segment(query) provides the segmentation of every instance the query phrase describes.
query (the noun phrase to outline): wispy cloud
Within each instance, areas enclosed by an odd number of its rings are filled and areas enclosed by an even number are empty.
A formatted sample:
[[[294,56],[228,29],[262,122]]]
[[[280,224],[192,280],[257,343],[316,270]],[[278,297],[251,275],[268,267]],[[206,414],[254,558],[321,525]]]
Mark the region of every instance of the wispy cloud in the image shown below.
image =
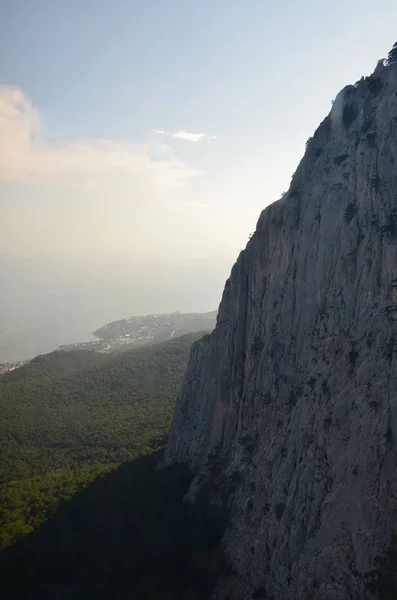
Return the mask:
[[[205,133],[197,133],[187,132],[183,130],[173,133],[162,130],[156,129],[151,130],[156,134],[168,136],[173,138],[185,141],[189,141],[194,143],[203,142],[209,142],[213,140],[217,139],[217,136],[211,136]]]
[[[169,187],[181,185],[189,178],[200,172],[186,165],[183,161],[173,157],[160,160],[153,160],[150,146],[130,143],[123,143],[106,139],[82,139],[59,143],[50,142],[42,138],[39,114],[21,89],[11,86],[0,86],[0,181],[14,181],[34,183],[57,183],[79,185],[94,182],[99,178],[127,176],[138,187]]]

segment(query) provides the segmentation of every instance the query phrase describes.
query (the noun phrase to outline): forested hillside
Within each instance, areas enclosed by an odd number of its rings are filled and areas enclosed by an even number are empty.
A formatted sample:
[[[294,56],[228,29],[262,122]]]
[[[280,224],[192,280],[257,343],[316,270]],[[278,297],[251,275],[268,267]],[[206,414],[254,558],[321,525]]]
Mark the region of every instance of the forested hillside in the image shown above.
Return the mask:
[[[28,364],[3,376],[0,380],[0,548],[8,545],[19,537],[33,530],[53,514],[61,499],[68,499],[77,491],[111,468],[161,446],[165,441],[178,392],[182,381],[192,342],[203,334],[194,333],[160,344],[138,348],[118,355],[105,355],[89,351],[57,352],[38,357]]]

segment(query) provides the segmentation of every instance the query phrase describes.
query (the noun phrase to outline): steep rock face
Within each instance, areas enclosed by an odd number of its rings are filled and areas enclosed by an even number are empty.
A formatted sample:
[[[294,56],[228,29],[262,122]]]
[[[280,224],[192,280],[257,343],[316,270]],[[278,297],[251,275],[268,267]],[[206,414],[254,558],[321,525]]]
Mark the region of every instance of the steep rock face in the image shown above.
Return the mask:
[[[255,233],[236,262],[224,291],[215,331],[194,345],[186,378],[176,410],[164,463],[185,462],[198,469],[216,457],[223,457],[223,478],[231,477],[236,482],[228,497],[229,522],[220,545],[233,573],[220,578],[215,597],[234,599],[265,597],[277,600],[338,599],[360,599],[365,596],[361,574],[372,568],[374,557],[385,550],[397,524],[397,65],[385,66],[380,62],[372,76],[340,91],[329,114],[316,131],[284,197],[261,212]],[[197,479],[189,494],[192,499],[201,485]]]

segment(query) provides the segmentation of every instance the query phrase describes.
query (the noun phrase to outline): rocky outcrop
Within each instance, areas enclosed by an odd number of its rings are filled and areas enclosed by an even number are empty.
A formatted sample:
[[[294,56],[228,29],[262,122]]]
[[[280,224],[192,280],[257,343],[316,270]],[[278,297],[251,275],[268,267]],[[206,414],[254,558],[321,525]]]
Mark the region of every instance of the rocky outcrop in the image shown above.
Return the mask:
[[[253,597],[278,600],[339,599],[364,599],[363,574],[373,567],[374,557],[384,551],[397,527],[397,64],[387,66],[381,61],[372,75],[340,91],[330,112],[308,143],[306,153],[291,181],[289,192],[261,213],[255,232],[235,264],[224,291],[214,332],[194,345],[186,378],[175,412],[165,463],[185,462],[200,472],[188,497],[194,497],[204,477],[199,468],[221,459],[223,481],[234,481],[227,494],[228,523],[221,542],[222,552],[230,567],[229,574],[220,578],[215,597],[240,600]]]

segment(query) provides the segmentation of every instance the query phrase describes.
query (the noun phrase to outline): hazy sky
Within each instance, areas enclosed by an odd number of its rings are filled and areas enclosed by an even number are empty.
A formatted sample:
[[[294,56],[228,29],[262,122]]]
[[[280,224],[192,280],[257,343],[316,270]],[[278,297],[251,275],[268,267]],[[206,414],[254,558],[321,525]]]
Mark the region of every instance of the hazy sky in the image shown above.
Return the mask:
[[[308,138],[330,109],[332,99],[342,87],[370,73],[396,40],[397,4],[394,0],[299,0],[200,0],[67,0],[3,0],[0,4],[0,257],[5,260],[59,261],[59,265],[95,263],[149,265],[152,276],[178,264],[184,269],[210,263],[213,277],[219,264],[219,296],[229,269],[254,228],[260,210],[286,190]]]

